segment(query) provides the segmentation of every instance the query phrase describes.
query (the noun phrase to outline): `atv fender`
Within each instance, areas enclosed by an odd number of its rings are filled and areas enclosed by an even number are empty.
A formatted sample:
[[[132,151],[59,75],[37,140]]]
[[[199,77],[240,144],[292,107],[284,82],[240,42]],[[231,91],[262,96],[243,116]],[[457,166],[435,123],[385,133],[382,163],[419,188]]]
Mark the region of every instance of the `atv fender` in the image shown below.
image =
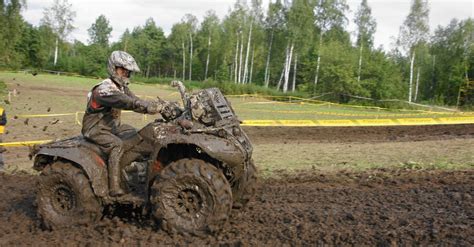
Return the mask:
[[[240,145],[236,145],[232,142],[228,140],[211,135],[195,134],[187,135],[180,134],[176,135],[173,135],[159,141],[160,147],[165,147],[170,144],[189,144],[194,145],[198,147],[205,153],[211,157],[215,159],[223,162],[228,164],[233,167],[241,164],[245,162],[246,158],[246,152]]]
[[[62,159],[70,161],[80,168],[84,170],[91,183],[93,189],[96,195],[100,197],[106,197],[108,194],[108,188],[107,169],[106,164],[102,158],[96,153],[85,148],[77,147],[60,148],[42,147],[36,154],[34,162],[34,169],[41,171],[46,166],[50,163],[51,160]]]

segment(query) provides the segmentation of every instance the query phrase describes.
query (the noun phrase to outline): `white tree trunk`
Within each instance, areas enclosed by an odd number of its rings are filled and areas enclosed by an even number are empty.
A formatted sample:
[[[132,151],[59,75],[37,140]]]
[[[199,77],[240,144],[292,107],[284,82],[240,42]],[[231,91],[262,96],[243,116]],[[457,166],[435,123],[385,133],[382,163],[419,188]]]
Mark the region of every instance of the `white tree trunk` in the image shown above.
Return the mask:
[[[240,41],[240,46],[241,44],[240,50],[239,65],[238,78],[238,82],[239,84],[242,83],[242,71],[243,55],[243,48],[244,50],[243,43],[243,35],[241,31],[240,36],[241,34]]]
[[[315,83],[314,87],[315,89],[318,83],[319,77],[320,64],[321,56],[322,40],[322,34],[321,32],[319,39],[319,47],[318,52],[317,65],[315,78],[314,85]]]
[[[413,51],[411,60],[410,65],[410,72],[409,89],[409,95],[408,102],[412,103],[412,98],[413,82],[413,73],[414,65],[415,55],[415,51]]]
[[[253,71],[254,62],[255,48],[253,48],[252,51],[252,56],[251,60],[250,73],[248,81],[248,83],[252,83]]]
[[[208,51],[207,58],[206,62],[205,75],[204,79],[206,80],[208,75],[208,70],[210,58],[210,54],[211,40],[211,36],[209,33],[208,46]]]
[[[416,103],[418,95],[419,83],[420,71],[420,67],[418,67],[417,70],[417,77],[416,81],[415,92],[414,100]]]
[[[237,34],[237,39],[236,48],[235,57],[234,66],[233,70],[235,71],[234,76],[234,83],[237,83],[238,81],[238,56],[239,52],[238,54],[239,48],[239,41],[240,41],[238,36]]]
[[[318,86],[319,74],[319,68],[321,64],[321,50],[323,43],[323,36],[322,32],[319,36],[319,46],[318,55],[318,59],[316,67],[316,76],[314,78],[314,88],[316,89],[317,84]]]
[[[292,92],[295,92],[296,86],[296,80],[297,70],[298,54],[295,54],[294,70],[293,77]]]
[[[358,75],[357,82],[360,83],[361,73],[362,59],[362,55],[363,49],[362,40],[360,46],[359,54]]]
[[[193,40],[192,33],[189,34],[190,40],[190,52],[189,69],[189,80],[192,80],[192,68],[193,52]]]
[[[248,40],[247,45],[245,60],[244,69],[243,82],[244,84],[248,82],[248,63],[250,52],[251,38],[252,34],[253,22],[251,22],[250,27]]]
[[[294,46],[293,42],[292,41],[289,52],[287,54],[287,61],[285,65],[285,74],[284,79],[283,92],[286,93],[288,89],[289,76],[291,67],[292,58]]]
[[[266,64],[264,80],[265,82],[265,87],[267,87],[268,89],[269,83],[269,79],[270,75],[269,71],[269,67],[271,56],[272,49],[273,37],[274,33],[273,29],[272,29],[270,41],[268,52],[268,54]]]
[[[281,86],[285,72],[285,66],[283,66],[283,67],[280,78],[278,82],[277,88],[275,89],[279,90]]]
[[[183,56],[182,77],[184,82],[185,80],[185,75],[186,69],[185,70],[186,63],[185,53],[186,54],[185,44],[183,40],[182,44]]]
[[[59,38],[56,38],[55,46],[54,61],[54,66],[56,66],[58,57],[58,52]]]

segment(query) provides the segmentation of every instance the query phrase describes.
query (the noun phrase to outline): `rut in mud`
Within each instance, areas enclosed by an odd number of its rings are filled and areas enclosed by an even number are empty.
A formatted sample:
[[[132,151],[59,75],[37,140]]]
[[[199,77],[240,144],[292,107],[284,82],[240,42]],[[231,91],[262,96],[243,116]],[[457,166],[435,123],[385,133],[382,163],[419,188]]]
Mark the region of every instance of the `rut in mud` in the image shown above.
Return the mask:
[[[214,236],[196,237],[171,236],[157,229],[152,222],[117,217],[104,219],[96,225],[87,227],[76,227],[51,232],[42,230],[39,220],[36,215],[34,188],[38,177],[26,175],[0,175],[0,227],[0,246],[9,245],[90,244],[110,244],[114,243],[151,245],[156,244],[197,244],[266,245],[287,243],[296,245],[341,244],[372,245],[443,244],[468,246],[474,244],[474,171],[379,171],[363,173],[340,172],[333,174],[321,174],[310,172],[293,175],[279,174],[280,179],[271,179],[261,180],[256,197],[244,211],[234,211],[230,220],[225,226],[220,234]]]

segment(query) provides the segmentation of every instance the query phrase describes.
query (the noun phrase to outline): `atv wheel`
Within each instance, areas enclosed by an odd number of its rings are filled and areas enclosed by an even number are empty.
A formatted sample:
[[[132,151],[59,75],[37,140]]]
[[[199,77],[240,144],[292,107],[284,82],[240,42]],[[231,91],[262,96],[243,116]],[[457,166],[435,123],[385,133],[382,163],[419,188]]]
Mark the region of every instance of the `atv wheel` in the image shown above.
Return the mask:
[[[215,232],[222,227],[228,218],[232,207],[232,194],[230,186],[228,182],[220,170],[205,161],[197,159],[181,159],[164,168],[160,175],[154,182],[151,189],[151,201],[153,209],[153,216],[160,221],[162,229],[170,233],[176,232],[180,233],[198,235]]]
[[[94,222],[101,218],[102,214],[102,205],[96,197],[93,192],[89,181],[81,169],[77,168],[69,163],[57,161],[51,165],[46,167],[41,174],[39,182],[39,187],[37,195],[38,214],[43,221],[44,226],[49,229],[56,229],[78,225],[83,225]]]
[[[233,184],[232,188],[233,192],[234,204],[234,208],[242,208],[246,206],[248,202],[252,199],[255,194],[257,185],[257,169],[252,159],[251,160],[244,174],[237,180]]]

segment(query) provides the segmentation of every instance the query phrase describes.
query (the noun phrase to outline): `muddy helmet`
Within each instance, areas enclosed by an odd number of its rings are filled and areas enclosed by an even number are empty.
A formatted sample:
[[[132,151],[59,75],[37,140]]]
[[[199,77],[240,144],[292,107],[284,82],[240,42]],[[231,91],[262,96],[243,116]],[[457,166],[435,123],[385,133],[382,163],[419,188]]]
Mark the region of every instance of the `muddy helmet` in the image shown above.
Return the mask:
[[[126,52],[122,51],[113,51],[110,56],[108,60],[108,64],[107,68],[109,76],[115,81],[123,85],[127,85],[129,82],[129,78],[125,78],[118,75],[116,71],[116,67],[121,67],[131,72],[140,72],[140,70],[135,60],[131,55]]]

